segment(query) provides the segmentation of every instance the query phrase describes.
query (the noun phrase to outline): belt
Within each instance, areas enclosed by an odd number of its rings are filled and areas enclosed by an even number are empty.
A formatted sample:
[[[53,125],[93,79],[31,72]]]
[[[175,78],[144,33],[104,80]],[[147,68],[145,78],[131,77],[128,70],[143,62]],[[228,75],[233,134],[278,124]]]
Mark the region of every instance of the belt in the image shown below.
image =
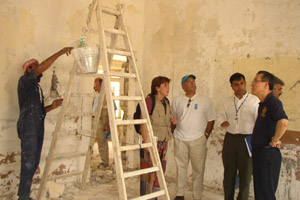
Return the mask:
[[[255,150],[260,150],[274,148],[268,145],[267,146],[259,147],[252,146],[252,149]]]
[[[233,136],[248,136],[253,134],[243,134],[237,133],[239,134],[233,134],[229,132],[225,132]]]

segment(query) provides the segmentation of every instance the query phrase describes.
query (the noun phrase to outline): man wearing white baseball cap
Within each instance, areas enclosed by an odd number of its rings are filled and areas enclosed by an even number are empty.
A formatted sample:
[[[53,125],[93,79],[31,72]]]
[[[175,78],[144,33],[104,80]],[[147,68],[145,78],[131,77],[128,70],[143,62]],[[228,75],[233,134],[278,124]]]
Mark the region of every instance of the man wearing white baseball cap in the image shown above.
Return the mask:
[[[183,77],[181,81],[181,84],[185,94],[175,97],[172,104],[172,108],[177,122],[176,128],[174,132],[175,144],[174,148],[175,160],[177,167],[176,196],[175,200],[180,200],[184,198],[187,182],[187,177],[189,161],[191,161],[193,180],[193,199],[201,199],[202,197],[204,172],[207,148],[206,142],[212,130],[216,116],[215,110],[211,101],[208,97],[196,93],[197,86],[195,82],[196,76],[191,74]]]
[[[65,47],[41,63],[40,63],[35,59],[30,59],[23,64],[23,69],[24,75],[20,77],[18,84],[18,96],[20,112],[17,127],[18,136],[21,141],[21,163],[20,182],[18,192],[19,200],[30,200],[30,192],[33,176],[39,164],[44,135],[44,121],[46,113],[56,108],[62,104],[62,99],[54,100],[52,104],[48,106],[44,106],[44,99],[42,90],[39,84],[43,72],[49,68],[57,58],[64,54],[69,55],[73,47]]]

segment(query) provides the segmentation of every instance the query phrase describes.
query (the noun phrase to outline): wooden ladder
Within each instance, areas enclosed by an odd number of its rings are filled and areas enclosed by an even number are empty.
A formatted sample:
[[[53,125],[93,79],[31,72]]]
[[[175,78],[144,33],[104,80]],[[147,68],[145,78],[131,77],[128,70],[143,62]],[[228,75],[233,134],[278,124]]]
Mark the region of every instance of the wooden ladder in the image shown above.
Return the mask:
[[[104,97],[106,98],[113,149],[119,193],[119,199],[123,200],[127,200],[126,184],[125,179],[128,178],[156,172],[160,186],[160,190],[149,194],[133,198],[134,199],[149,199],[159,197],[170,200],[167,187],[157,149],[150,120],[148,113],[142,88],[134,56],[122,12],[122,7],[118,4],[117,10],[101,6],[100,0],[93,0],[89,8],[90,10],[87,19],[85,31],[99,35],[99,41],[103,71],[103,76],[96,74],[92,77],[103,77],[103,84],[100,91],[98,105],[93,124],[98,124],[102,109]],[[47,181],[55,179],[81,175],[81,183],[80,187],[84,190],[89,171],[91,155],[94,142],[94,137],[96,134],[97,126],[93,126],[92,130],[89,133],[90,139],[87,152],[70,155],[56,155],[53,153],[56,146],[57,140],[60,134],[63,121],[67,116],[74,115],[79,116],[92,114],[90,113],[67,113],[68,104],[73,96],[78,97],[90,97],[95,95],[80,94],[72,94],[72,89],[76,78],[85,75],[77,73],[77,66],[74,64],[68,83],[63,104],[61,109],[53,135],[52,141],[46,161],[45,169],[44,169],[38,193],[38,199],[42,198],[41,197]],[[142,148],[148,148],[152,161],[153,167],[145,169],[124,172],[121,155],[122,152],[135,150],[139,150]],[[141,144],[135,144],[124,146],[120,145],[117,126],[131,126],[137,124],[146,124],[148,137],[149,142]],[[50,167],[53,160],[61,158],[67,158],[71,156],[86,156],[85,165],[83,171],[67,173],[59,176],[49,176]],[[116,120],[113,100],[126,101],[133,101],[140,104],[143,119]],[[118,77],[126,79],[131,79],[135,82],[136,96],[113,96],[111,85],[111,77]],[[129,73],[115,72],[110,71],[113,55],[117,55],[126,56],[129,62]],[[114,28],[104,28],[104,14],[114,17],[115,21]],[[125,49],[117,49],[117,41],[119,36],[123,38]],[[97,28],[93,30],[91,21],[93,16],[96,17],[97,24]],[[110,45],[107,47],[106,35],[110,35]],[[83,130],[80,134],[87,134]]]

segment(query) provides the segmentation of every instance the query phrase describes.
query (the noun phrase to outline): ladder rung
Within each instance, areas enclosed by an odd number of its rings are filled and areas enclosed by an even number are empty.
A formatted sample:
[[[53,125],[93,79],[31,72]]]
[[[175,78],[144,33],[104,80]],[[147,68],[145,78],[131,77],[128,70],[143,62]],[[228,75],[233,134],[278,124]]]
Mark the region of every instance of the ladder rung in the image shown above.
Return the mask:
[[[139,149],[144,148],[152,147],[152,144],[150,143],[144,143],[139,145],[137,145],[139,144],[135,145],[121,146],[120,149],[120,151],[124,151],[135,150]]]
[[[120,77],[127,78],[136,78],[136,74],[129,73],[119,72],[110,72],[110,76]],[[102,78],[103,80],[104,76],[103,74],[93,73],[95,74],[90,73],[86,74],[82,73],[78,73],[77,76],[83,76],[97,78]]]
[[[78,136],[83,135],[87,135],[91,134],[91,131],[87,130],[79,130],[81,131],[75,130],[62,130],[64,131],[59,131],[61,136],[75,136],[80,135]]]
[[[111,49],[107,49],[107,52],[113,54],[127,56],[131,56],[131,53],[127,51],[123,51]]]
[[[165,191],[166,190],[162,190],[158,191],[145,195],[135,198],[131,199],[132,200],[145,200],[150,199],[161,196],[166,194]]]
[[[145,119],[139,119],[137,120],[116,120],[116,125],[129,125],[133,124],[131,125],[136,124],[143,124],[147,123],[147,120]]]
[[[97,78],[102,78],[103,80],[103,74],[95,73],[83,73],[79,72],[75,75],[80,76],[90,77]]]
[[[65,113],[65,116],[68,117],[78,117],[89,116],[93,116],[96,114],[92,112],[83,112],[81,113]]]
[[[81,175],[83,172],[71,172],[69,173],[68,173],[60,175],[55,175],[47,178],[47,181],[59,179],[66,178],[68,177]]]
[[[136,78],[136,74],[127,73],[121,72],[110,72],[110,76],[113,76],[127,78]]]
[[[140,175],[145,174],[146,174],[159,171],[159,168],[157,167],[150,167],[152,168],[148,168],[134,171],[130,172],[124,172],[124,178],[127,178]]]
[[[142,97],[140,96],[113,96],[113,99],[116,100],[131,101],[129,100],[134,101],[141,101],[142,99]]]
[[[115,29],[107,29],[109,28],[105,29],[105,32],[112,34],[125,35],[127,34],[123,31]]]
[[[112,9],[112,8],[105,7],[101,7],[101,9],[103,13],[112,15],[119,16],[121,14],[120,11]]]
[[[59,155],[59,154],[53,156],[53,159],[61,159],[66,158],[77,157],[84,156],[87,154],[85,153],[71,153],[67,154],[63,154]]]
[[[71,97],[95,97],[100,96],[98,94],[94,93],[73,93],[72,92]]]

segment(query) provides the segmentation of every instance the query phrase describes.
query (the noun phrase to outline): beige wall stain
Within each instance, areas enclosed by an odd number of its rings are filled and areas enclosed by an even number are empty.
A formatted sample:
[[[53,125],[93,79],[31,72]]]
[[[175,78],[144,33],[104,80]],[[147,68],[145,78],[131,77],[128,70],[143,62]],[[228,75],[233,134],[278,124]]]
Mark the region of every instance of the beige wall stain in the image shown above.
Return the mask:
[[[234,43],[233,47],[236,49],[240,49],[238,48],[246,46],[249,44],[246,42],[242,41],[240,42]]]
[[[129,5],[125,8],[127,9],[125,10],[127,15],[135,15],[140,13],[141,11],[139,8],[133,5]]]
[[[67,24],[70,34],[70,38],[74,38],[74,41],[80,37],[82,33],[82,28],[83,30],[84,24],[87,22],[85,21],[87,14],[87,12],[86,7],[85,9],[77,10],[72,14],[73,15],[68,16],[67,20]],[[62,42],[67,40],[68,39],[64,36],[61,37]]]
[[[213,38],[217,36],[218,32],[220,29],[220,23],[219,25],[218,19],[214,18],[209,18],[206,23],[203,31],[204,31],[205,34],[209,37]]]

